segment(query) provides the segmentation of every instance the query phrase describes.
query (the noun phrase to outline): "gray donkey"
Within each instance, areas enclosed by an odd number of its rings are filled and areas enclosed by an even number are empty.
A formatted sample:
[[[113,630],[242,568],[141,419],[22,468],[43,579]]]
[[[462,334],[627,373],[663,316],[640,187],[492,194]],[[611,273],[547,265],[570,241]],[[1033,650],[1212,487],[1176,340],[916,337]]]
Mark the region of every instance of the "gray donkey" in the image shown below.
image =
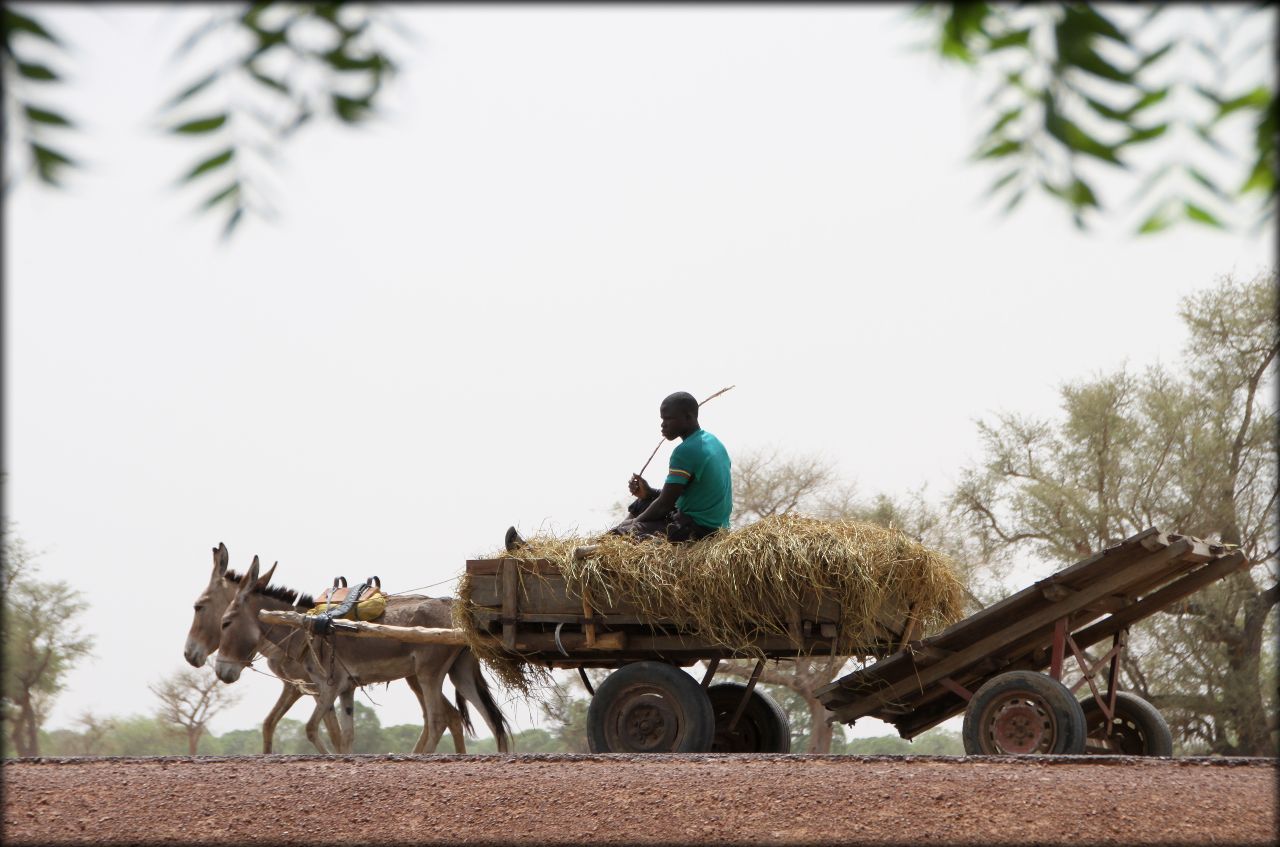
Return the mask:
[[[300,677],[314,692],[317,704],[307,724],[307,738],[320,750],[319,723],[341,697],[338,716],[343,749],[349,751],[352,735],[354,688],[368,684],[403,679],[411,680],[423,708],[424,726],[413,753],[433,752],[446,728],[451,729],[457,753],[466,752],[460,728],[467,721],[465,701],[473,703],[494,735],[499,751],[508,751],[507,724],[495,702],[473,652],[458,645],[412,644],[387,639],[319,638],[301,630],[260,622],[258,611],[304,610],[314,604],[312,599],[292,590],[268,585],[276,566],[260,577],[260,564],[256,556],[248,573],[241,577],[234,595],[223,611],[215,672],[225,682],[234,682],[256,652],[303,671]],[[452,627],[450,599],[392,596],[380,621],[395,626]],[[442,696],[442,682],[447,673],[455,685],[461,714]]]
[[[241,576],[228,568],[229,556],[226,546],[221,544],[213,552],[213,568],[206,587],[194,603],[194,614],[183,655],[192,666],[203,667],[209,655],[218,648],[223,613],[238,592]],[[506,723],[490,695],[477,660],[470,650],[464,650],[449,668],[448,673],[458,695],[461,716],[444,700],[448,724],[456,727],[459,721],[471,730],[464,695],[479,706],[501,749],[506,747]],[[263,752],[271,753],[274,731],[279,721],[304,693],[317,691],[308,679],[305,664],[291,659],[288,650],[265,655],[271,673],[284,681],[281,694],[263,723]],[[333,746],[339,752],[350,752],[353,741],[353,726],[349,721],[346,735],[331,704],[321,715]],[[408,676],[406,680],[426,713],[426,701],[415,676]],[[337,692],[348,715],[353,707],[354,683],[349,692]],[[308,737],[319,752],[327,752],[312,732]],[[454,732],[456,750],[464,752],[459,733]],[[309,607],[310,599],[302,595],[301,601]],[[430,598],[412,598],[421,602]]]

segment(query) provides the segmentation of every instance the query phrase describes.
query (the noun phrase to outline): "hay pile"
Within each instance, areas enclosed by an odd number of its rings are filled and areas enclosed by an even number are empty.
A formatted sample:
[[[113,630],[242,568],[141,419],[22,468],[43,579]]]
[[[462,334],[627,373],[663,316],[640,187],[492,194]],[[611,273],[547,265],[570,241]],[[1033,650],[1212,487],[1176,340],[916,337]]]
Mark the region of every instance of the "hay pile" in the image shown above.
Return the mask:
[[[547,559],[558,565],[572,594],[580,595],[585,586],[596,606],[606,606],[625,598],[653,620],[688,620],[690,634],[746,656],[760,655],[752,642],[762,634],[787,634],[787,611],[813,592],[837,602],[842,611],[837,648],[841,655],[862,655],[871,639],[877,609],[909,607],[928,633],[962,617],[963,589],[951,560],[899,531],[855,520],[829,521],[783,514],[691,544],[672,544],[664,539],[633,540],[613,535],[593,539],[534,536],[517,553],[495,552],[485,558]],[[527,693],[537,670],[476,635],[471,613],[469,576],[459,583],[459,603],[455,603],[455,624],[466,631],[473,648],[505,684]],[[575,562],[574,548],[594,542],[600,546],[592,558]]]

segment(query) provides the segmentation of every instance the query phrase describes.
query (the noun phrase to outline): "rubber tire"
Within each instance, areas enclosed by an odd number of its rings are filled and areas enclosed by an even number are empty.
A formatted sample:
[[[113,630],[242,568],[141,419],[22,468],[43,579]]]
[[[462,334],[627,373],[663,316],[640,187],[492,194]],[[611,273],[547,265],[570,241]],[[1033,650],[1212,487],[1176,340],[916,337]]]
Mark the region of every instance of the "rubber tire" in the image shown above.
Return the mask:
[[[728,681],[709,686],[706,692],[715,716],[715,732],[710,752],[723,753],[789,753],[791,749],[791,737],[789,721],[785,712],[775,700],[759,688],[754,688],[733,735],[728,734],[727,727],[748,688],[745,683]]]
[[[1045,674],[1029,671],[1012,671],[994,677],[977,690],[967,706],[963,723],[962,738],[966,755],[1040,754],[1083,754],[1085,749],[1086,727],[1083,709],[1074,696],[1062,683]],[[1051,724],[1047,749],[1025,750],[1003,749],[987,729],[996,712],[1018,704],[1019,700],[1029,700],[1040,719],[1048,719]]]
[[[642,661],[627,665],[609,675],[598,687],[588,708],[587,729],[589,750],[594,753],[696,753],[709,751],[714,737],[715,722],[710,700],[698,682],[678,667],[657,661]],[[643,720],[656,727],[661,736],[644,743],[644,739],[626,733],[623,723]]]
[[[1119,731],[1120,750],[1105,753],[1117,755],[1173,757],[1173,740],[1171,731],[1166,721],[1155,707],[1137,695],[1122,691],[1116,693],[1116,718],[1118,722],[1113,730],[1113,739]],[[1085,715],[1088,735],[1092,737],[1101,738],[1104,718],[1101,707],[1091,695],[1080,702]],[[1086,750],[1091,754],[1098,751]]]

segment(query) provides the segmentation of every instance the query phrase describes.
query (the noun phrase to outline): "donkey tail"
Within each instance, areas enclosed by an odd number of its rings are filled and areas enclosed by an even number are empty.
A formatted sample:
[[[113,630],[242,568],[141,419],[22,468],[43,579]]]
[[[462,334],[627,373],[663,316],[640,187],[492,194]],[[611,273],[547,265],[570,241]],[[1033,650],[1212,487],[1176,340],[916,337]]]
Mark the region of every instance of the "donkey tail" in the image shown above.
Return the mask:
[[[459,710],[463,716],[463,720],[467,721],[467,714],[461,702],[464,692],[481,711],[485,721],[494,734],[498,752],[508,752],[510,747],[509,738],[510,728],[495,699],[487,681],[482,672],[480,663],[474,654],[470,649],[465,648],[449,672],[459,699]]]
[[[474,736],[475,732],[470,716],[467,702],[462,693],[455,688],[455,701],[457,709],[460,714],[461,721],[466,734]]]

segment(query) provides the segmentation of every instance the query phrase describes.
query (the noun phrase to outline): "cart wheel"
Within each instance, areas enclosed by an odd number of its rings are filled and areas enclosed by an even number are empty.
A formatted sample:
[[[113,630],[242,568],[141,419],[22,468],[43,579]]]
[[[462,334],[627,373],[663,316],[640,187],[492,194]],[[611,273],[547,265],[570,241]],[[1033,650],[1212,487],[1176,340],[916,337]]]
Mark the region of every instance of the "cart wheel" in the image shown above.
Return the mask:
[[[789,722],[785,713],[776,701],[758,688],[754,688],[733,733],[728,732],[728,725],[742,700],[747,688],[746,684],[735,682],[724,682],[708,687],[707,692],[714,714],[715,728],[711,751],[723,753],[789,753],[791,744]]]
[[[1044,674],[1028,671],[1012,671],[995,677],[978,689],[966,708],[962,736],[966,753],[972,755],[1013,754],[1078,754],[1084,752],[1086,732],[1083,710],[1069,690],[1060,682]]]
[[[1137,695],[1121,691],[1116,694],[1115,713],[1110,736],[1106,734],[1105,718],[1100,705],[1092,696],[1080,701],[1086,720],[1088,738],[1086,753],[1169,757],[1173,755],[1173,738],[1167,722],[1155,707]]]
[[[678,668],[661,662],[643,661],[628,665],[612,673],[599,686],[591,701],[587,714],[589,748],[594,753],[655,753],[708,752],[713,739],[715,723],[710,701],[698,682]]]

